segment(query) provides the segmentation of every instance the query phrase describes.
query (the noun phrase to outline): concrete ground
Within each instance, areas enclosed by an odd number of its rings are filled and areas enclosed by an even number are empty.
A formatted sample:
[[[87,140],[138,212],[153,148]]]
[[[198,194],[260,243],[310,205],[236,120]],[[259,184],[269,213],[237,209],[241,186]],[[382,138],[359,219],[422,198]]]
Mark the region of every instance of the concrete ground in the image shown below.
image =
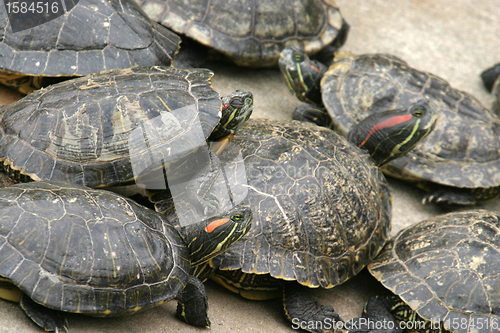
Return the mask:
[[[433,73],[447,80],[456,88],[472,93],[486,106],[490,106],[491,98],[482,85],[479,75],[482,70],[500,61],[500,6],[498,0],[473,1],[469,0],[336,0],[343,15],[351,26],[350,34],[343,49],[358,53],[388,53],[401,57],[415,68]],[[293,332],[291,325],[282,318],[280,300],[248,301],[210,282],[206,285],[210,306],[211,332]],[[214,86],[220,92],[227,93],[237,89],[252,91],[255,97],[255,107],[254,117],[263,118],[291,119],[292,110],[300,103],[289,92],[278,69],[247,69],[221,64],[210,64],[210,68],[215,71]],[[174,315],[176,306],[174,301],[140,314],[119,318],[94,318],[75,315],[67,315],[71,333],[188,332],[208,332],[208,329],[193,328],[177,320]],[[382,287],[364,271],[360,274],[342,285],[330,290],[311,290],[312,295],[325,304],[332,304],[344,319],[359,315],[365,300],[381,291]],[[409,225],[446,211],[431,205],[420,205],[422,192],[400,181],[389,180],[393,194],[394,210],[392,234]],[[0,300],[0,333],[16,333],[40,332],[39,328],[30,322],[16,304]],[[18,97],[6,90],[0,90],[0,102],[7,105]],[[480,207],[500,212],[500,202],[496,200]]]

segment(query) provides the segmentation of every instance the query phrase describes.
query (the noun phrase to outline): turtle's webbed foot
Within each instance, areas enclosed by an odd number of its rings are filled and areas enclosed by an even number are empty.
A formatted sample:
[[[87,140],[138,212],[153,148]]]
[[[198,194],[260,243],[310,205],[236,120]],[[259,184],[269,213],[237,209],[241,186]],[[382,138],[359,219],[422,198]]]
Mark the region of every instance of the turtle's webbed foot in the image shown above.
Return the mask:
[[[385,297],[380,297],[376,296],[371,298],[367,303],[363,311],[362,317],[358,318],[354,318],[349,321],[347,327],[352,327],[347,333],[402,333],[403,331],[399,328],[399,324],[390,312],[391,304]]]
[[[476,204],[476,198],[471,194],[464,191],[456,190],[441,189],[439,190],[431,191],[424,195],[422,200],[422,204],[432,203],[440,205],[472,205]]]
[[[333,128],[333,123],[331,118],[327,111],[324,107],[320,107],[310,104],[305,103],[305,104],[300,105],[294,110],[292,118],[296,120],[312,123],[316,124],[316,125],[329,128]]]
[[[283,299],[285,315],[292,323],[293,327],[297,326],[309,332],[319,333],[330,332],[335,332],[334,328],[337,327],[337,323],[342,322],[341,318],[335,311],[332,306],[325,306],[320,304],[310,297],[310,290],[294,282],[289,283],[285,282],[284,284]]]
[[[183,291],[177,295],[176,299],[178,302],[177,315],[180,319],[193,326],[206,327],[210,327],[211,324],[208,318],[208,303],[204,286],[197,278],[190,276],[187,284]]]
[[[47,308],[35,302],[30,298],[24,295],[20,298],[20,305],[28,317],[32,319],[35,324],[36,324],[48,332],[68,332],[68,325],[66,320],[62,314],[58,311]]]

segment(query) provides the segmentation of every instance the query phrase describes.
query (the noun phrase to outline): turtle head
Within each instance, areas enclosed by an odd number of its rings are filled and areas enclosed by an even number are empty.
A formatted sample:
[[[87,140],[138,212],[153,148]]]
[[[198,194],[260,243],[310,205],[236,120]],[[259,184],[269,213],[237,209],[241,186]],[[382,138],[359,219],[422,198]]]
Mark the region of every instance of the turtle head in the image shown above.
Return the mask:
[[[250,208],[240,208],[238,207],[221,216],[214,217],[202,222],[189,225],[182,227],[181,232],[190,252],[191,265],[196,266],[204,263],[226,250],[243,236],[250,230],[252,223],[252,212]]]
[[[347,135],[347,139],[359,147],[368,151],[379,167],[397,158],[402,156],[415,147],[417,143],[428,135],[434,128],[437,118],[434,108],[430,104],[428,100],[421,100],[411,105],[406,109],[393,110],[378,112],[367,117],[352,128]]]
[[[292,46],[288,46],[280,53],[279,66],[288,86],[293,94],[302,101],[318,105],[322,105],[320,82],[323,75],[326,71],[327,67],[318,61],[312,60],[302,51]]]
[[[253,93],[238,90],[231,94],[220,97],[222,102],[221,117],[219,123],[210,136],[208,140],[211,141],[216,141],[231,134],[234,134],[250,117],[254,109],[253,100]]]

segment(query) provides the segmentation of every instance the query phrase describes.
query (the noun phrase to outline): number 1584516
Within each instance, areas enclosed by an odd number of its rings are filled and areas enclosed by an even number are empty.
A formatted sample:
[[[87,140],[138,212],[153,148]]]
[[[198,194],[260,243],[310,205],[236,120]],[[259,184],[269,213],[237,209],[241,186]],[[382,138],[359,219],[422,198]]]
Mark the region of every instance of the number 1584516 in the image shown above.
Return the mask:
[[[44,1],[30,2],[30,3],[22,1],[10,1],[5,3],[6,8],[8,14],[16,14],[20,13],[23,14],[28,13],[33,14],[37,13],[38,14],[55,14],[59,12],[59,5],[56,1],[49,3],[49,1]]]

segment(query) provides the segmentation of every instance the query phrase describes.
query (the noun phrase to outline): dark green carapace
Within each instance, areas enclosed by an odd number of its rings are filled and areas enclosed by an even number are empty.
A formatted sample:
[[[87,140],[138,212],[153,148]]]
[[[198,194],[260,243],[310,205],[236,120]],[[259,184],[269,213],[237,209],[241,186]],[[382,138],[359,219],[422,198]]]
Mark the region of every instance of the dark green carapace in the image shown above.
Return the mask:
[[[372,275],[404,302],[406,307],[394,301],[390,306],[395,317],[400,320],[427,320],[427,328],[442,328],[443,332],[466,333],[485,333],[498,332],[500,319],[500,298],[498,294],[500,287],[499,273],[500,269],[500,216],[496,213],[483,210],[468,212],[455,212],[434,217],[404,229],[388,242],[377,258],[368,265],[368,269]],[[440,332],[430,330],[427,332]]]
[[[47,331],[59,331],[68,329],[61,312],[80,313],[93,316],[115,316],[132,314],[173,299],[179,301],[178,316],[189,324],[203,327],[210,325],[207,315],[207,300],[203,285],[196,277],[189,275],[194,265],[204,264],[199,258],[208,260],[232,244],[250,229],[252,216],[251,211],[245,208],[235,209],[224,215],[179,229],[174,228],[162,215],[112,192],[63,183],[32,182],[0,189],[0,279],[11,283],[21,289],[20,305],[32,320]]]
[[[438,117],[433,131],[410,152],[386,165],[382,169],[385,174],[415,183],[428,192],[422,201],[441,204],[468,205],[483,202],[497,197],[500,193],[500,142],[499,137],[500,119],[470,94],[453,88],[444,80],[432,74],[412,68],[404,61],[394,56],[385,54],[370,54],[356,55],[346,52],[336,52],[328,63],[323,64],[311,59],[301,51],[290,47],[281,52],[280,68],[290,89],[300,100],[315,104],[295,109],[294,119],[309,121],[332,128],[345,136],[355,125],[370,115],[392,109],[406,109],[412,104],[421,100],[428,100],[435,110]]]
[[[251,299],[283,297],[286,318],[310,321],[336,318],[341,320],[332,308],[323,306],[310,298],[307,287],[333,288],[356,274],[376,256],[388,237],[392,206],[388,184],[370,155],[330,129],[297,121],[281,121],[266,119],[250,119],[238,132],[232,142],[239,149],[233,152],[229,149],[223,150],[221,157],[230,160],[229,156],[241,152],[245,166],[247,183],[240,186],[247,196],[243,203],[252,209],[254,216],[253,226],[249,233],[226,252],[211,261],[211,266],[216,269],[214,279],[229,289]],[[428,132],[433,123],[432,110],[424,110],[430,116],[425,118],[425,123],[418,131]],[[387,132],[386,136],[394,135],[394,140],[401,143],[407,140],[398,131]],[[395,149],[389,149],[384,152],[384,161]],[[238,179],[238,168],[232,168],[235,172],[230,179]],[[403,114],[410,114],[414,124],[416,118],[405,109]],[[372,118],[372,128],[379,119]],[[376,141],[378,136],[374,135],[371,139]]]
[[[204,157],[194,152],[207,146],[207,141],[218,140],[232,133],[249,117],[253,110],[253,97],[251,93],[238,91],[227,96],[221,96],[212,88],[210,80],[214,73],[206,69],[190,69],[182,70],[169,67],[153,66],[107,71],[53,85],[43,90],[36,91],[20,100],[0,109],[0,160],[4,170],[19,180],[29,177],[34,180],[48,180],[63,181],[93,187],[101,187],[134,183],[141,174],[150,174],[156,168],[162,167],[171,177],[181,177],[203,163],[196,159]],[[160,181],[166,183],[160,168]],[[141,169],[133,167],[146,165]]]
[[[347,37],[349,26],[343,18],[338,7],[333,1],[327,0],[270,1],[264,0],[236,1],[217,0],[203,1],[160,0],[141,0],[137,2],[151,18],[178,33],[189,37],[217,51],[218,57],[222,54],[224,58],[243,66],[262,67],[277,66],[280,51],[288,45],[294,45],[309,54],[313,54],[328,46],[336,48],[343,45]]]
[[[171,31],[151,20],[133,0],[111,0],[107,1],[89,0],[79,0],[77,4],[65,14],[51,21],[20,32],[13,33],[8,24],[8,19],[4,10],[0,11],[0,28],[2,35],[0,42],[0,83],[10,86],[25,94],[55,81],[74,76],[82,76],[107,70],[140,66],[170,65],[179,48],[180,37]]]

